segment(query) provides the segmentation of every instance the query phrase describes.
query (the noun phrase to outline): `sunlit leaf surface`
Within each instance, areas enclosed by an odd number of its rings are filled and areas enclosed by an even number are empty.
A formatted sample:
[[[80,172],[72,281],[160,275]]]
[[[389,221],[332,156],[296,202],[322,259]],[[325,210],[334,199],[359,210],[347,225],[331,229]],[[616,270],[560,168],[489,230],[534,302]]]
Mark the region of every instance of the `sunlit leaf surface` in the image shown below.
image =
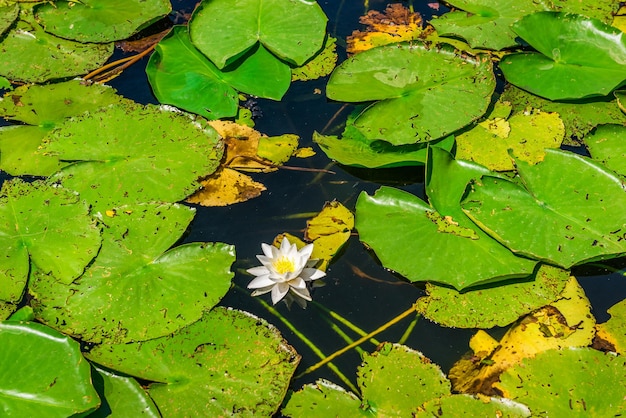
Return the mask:
[[[219,307],[208,312],[199,320],[173,335],[139,343],[96,346],[87,357],[107,367],[147,380],[159,382],[151,384],[147,390],[164,417],[194,416],[199,413],[203,416],[271,416],[278,408],[285,394],[300,357],[282,338],[276,329],[268,325],[265,321],[235,310]]]
[[[0,299],[7,301],[19,301],[28,276],[30,263],[42,270],[53,275],[52,280],[70,283],[81,274],[86,266],[97,254],[101,243],[100,230],[88,213],[88,206],[72,191],[59,187],[50,186],[40,181],[29,183],[17,179],[3,183],[0,199],[0,276]]]
[[[598,161],[622,176],[626,176],[626,126],[611,124],[600,126],[593,132],[585,137],[584,141],[593,159]]]
[[[131,377],[121,376],[99,367],[95,366],[95,374],[92,378],[94,386],[100,397],[102,402],[100,407],[88,417],[93,418],[102,418],[119,415],[122,416],[152,417],[157,418],[161,416],[153,402],[149,397],[145,390]]]
[[[623,300],[607,310],[611,317],[608,321],[597,325],[597,337],[610,344],[611,351],[614,351],[622,355],[626,355],[626,300]]]
[[[387,45],[369,50],[353,56],[338,66],[330,77],[327,87],[327,95],[330,99],[349,102],[377,101],[359,114],[353,124],[369,140],[381,139],[397,145],[431,141],[445,136],[477,119],[485,113],[495,86],[495,82],[490,59],[463,58],[445,49],[431,49],[420,43]]]
[[[524,186],[503,179],[484,177],[474,185],[463,203],[464,210],[479,226],[516,253],[557,264],[566,268],[576,264],[592,260],[612,258],[626,253],[626,241],[623,236],[626,225],[623,209],[626,205],[626,195],[621,180],[611,171],[588,158],[564,151],[547,149],[544,162],[532,165],[517,160],[517,168]]]
[[[626,61],[626,40],[621,31],[598,20],[579,15],[553,12],[541,12],[527,16],[513,24],[512,28],[518,35],[538,51],[507,55],[501,62],[500,66],[507,81],[530,92],[552,100],[576,99],[608,94],[626,79],[623,72],[623,66]]]
[[[249,176],[229,168],[223,168],[218,170],[209,177],[201,182],[203,188],[185,200],[193,204],[198,204],[202,206],[227,206],[233,204],[244,202],[259,196],[267,189],[263,184],[255,181]]]
[[[230,266],[234,260],[234,250],[232,246],[220,243],[190,243],[169,249],[179,238],[186,229],[193,216],[193,210],[179,205],[140,204],[117,209],[101,216],[104,225],[102,248],[97,258],[81,278],[69,286],[57,282],[51,277],[35,272],[30,289],[35,299],[33,305],[38,319],[69,334],[78,336],[85,341],[116,343],[145,340],[169,334],[199,319],[204,311],[216,305],[230,287],[231,275]]]
[[[98,395],[92,385],[90,365],[86,362],[81,353],[79,344],[68,337],[43,325],[35,323],[20,323],[8,321],[0,323],[0,389],[0,408],[5,416],[62,418],[86,413],[95,409],[101,403]]]
[[[117,105],[69,118],[50,134],[48,143],[44,145],[42,152],[54,155],[63,161],[77,162],[61,170],[56,178],[67,187],[75,190],[97,210],[104,211],[123,204],[154,201],[175,202],[183,199],[200,187],[198,179],[212,173],[217,167],[222,154],[222,145],[217,134],[212,128],[194,123],[187,115],[163,110],[155,106],[129,105]]]
[[[62,38],[85,42],[105,43],[128,38],[140,29],[165,16],[173,9],[169,0],[81,0],[77,2],[63,1],[52,3],[42,3],[35,8],[36,17],[46,31]]]
[[[3,36],[0,40],[0,75],[4,76],[11,80],[27,82],[40,83],[50,80],[76,76],[84,74],[99,67],[106,62],[113,52],[113,43],[101,44],[80,43],[56,37],[44,31],[31,14],[23,10],[18,21]]]
[[[317,2],[293,0],[238,0],[236,4],[229,0],[203,1],[195,11],[190,24],[191,39],[198,49],[220,68],[224,67],[229,59],[244,52],[259,42],[280,59],[296,65],[301,65],[321,49],[324,41],[327,18]],[[221,42],[214,42],[217,38]]]
[[[626,412],[626,400],[624,396],[626,360],[623,356],[617,356],[587,348],[572,348],[561,350],[552,350],[542,353],[531,359],[526,359],[519,365],[510,369],[501,376],[501,381],[498,385],[508,397],[528,405],[534,416],[602,417],[607,416],[620,416]]]
[[[451,11],[432,21],[433,25],[440,35],[459,36],[467,40],[473,48],[481,48],[497,50],[517,45],[516,35],[510,28],[512,24],[524,16],[542,10],[549,10],[547,1],[527,0],[457,0],[447,2],[453,7],[460,10]]]

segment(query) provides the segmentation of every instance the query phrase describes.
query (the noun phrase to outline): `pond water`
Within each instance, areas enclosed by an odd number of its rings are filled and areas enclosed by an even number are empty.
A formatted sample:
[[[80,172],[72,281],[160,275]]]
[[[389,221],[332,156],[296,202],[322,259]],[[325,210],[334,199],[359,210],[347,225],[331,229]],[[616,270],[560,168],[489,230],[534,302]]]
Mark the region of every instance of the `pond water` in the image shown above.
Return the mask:
[[[358,194],[365,191],[371,194],[383,184],[398,187],[424,198],[424,168],[371,170],[343,167],[332,162],[311,140],[314,131],[329,134],[339,134],[350,108],[330,101],[324,96],[327,78],[314,81],[293,83],[282,102],[258,99],[255,103],[262,115],[256,119],[255,129],[270,136],[291,133],[299,135],[301,146],[312,146],[318,154],[308,159],[293,159],[286,164],[311,170],[300,171],[284,168],[273,173],[252,175],[268,188],[261,196],[246,202],[221,208],[197,207],[197,214],[183,241],[219,241],[235,245],[238,259],[233,266],[235,286],[222,301],[221,305],[245,310],[265,319],[279,328],[284,336],[302,356],[300,372],[320,359],[288,329],[252,297],[246,287],[252,277],[244,271],[258,264],[255,255],[261,253],[261,242],[270,243],[276,235],[285,232],[300,236],[311,213],[320,211],[327,201],[337,200],[353,211]],[[367,332],[371,331],[407,309],[424,293],[422,286],[411,284],[382,267],[373,254],[362,245],[355,232],[328,270],[324,286],[313,290],[314,301],[339,314]],[[405,344],[422,352],[445,371],[468,350],[468,340],[474,331],[444,328],[420,318]],[[603,267],[586,266],[574,270],[592,303],[599,323],[607,319],[606,308],[626,297],[626,282],[620,273],[611,274]],[[313,305],[304,310],[295,305],[290,310],[281,302],[277,308],[297,329],[311,340],[327,355],[347,345],[323,319],[326,315]],[[340,60],[345,59],[345,37],[359,27],[358,18],[368,9],[384,10],[391,1],[371,0],[368,5],[356,0],[333,1],[319,1],[329,19],[328,30],[338,40]],[[145,58],[110,82],[121,94],[142,103],[158,103],[152,94],[144,71],[146,62]],[[360,355],[353,350],[340,357],[335,363],[349,379],[355,380],[356,367],[361,363]],[[410,316],[376,337],[380,341],[398,341],[415,317]],[[293,382],[295,388],[321,377],[341,383],[326,367]],[[192,11],[196,1],[172,0],[174,10],[184,13]],[[416,2],[415,7],[428,20],[434,11],[424,2]],[[626,259],[618,259],[608,264],[618,270],[626,268]],[[376,347],[368,343],[361,346],[365,351],[373,351]]]

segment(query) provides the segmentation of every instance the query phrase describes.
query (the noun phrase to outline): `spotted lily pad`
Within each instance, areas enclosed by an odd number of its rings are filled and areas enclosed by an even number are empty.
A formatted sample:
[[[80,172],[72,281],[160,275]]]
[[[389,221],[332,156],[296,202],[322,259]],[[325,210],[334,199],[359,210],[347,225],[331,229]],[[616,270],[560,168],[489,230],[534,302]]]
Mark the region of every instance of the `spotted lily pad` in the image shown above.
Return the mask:
[[[155,106],[129,105],[112,106],[67,119],[51,132],[41,152],[55,156],[62,161],[76,162],[57,174],[56,179],[67,187],[77,191],[98,210],[104,211],[123,204],[154,201],[167,202],[178,202],[200,187],[198,179],[212,173],[217,167],[222,154],[222,145],[216,132],[211,127],[201,127],[190,119],[188,115],[162,110]]]
[[[83,43],[62,39],[46,32],[34,19],[29,10],[23,9],[18,20],[13,27],[4,34],[0,41],[0,48],[3,52],[0,56],[0,75],[4,76],[11,80],[16,81],[39,83],[54,79],[58,79],[82,75],[103,65],[113,53],[113,43],[101,44]]]
[[[612,350],[622,355],[626,355],[626,300],[623,300],[609,308],[607,312],[611,315],[611,318],[605,322],[597,325],[597,336],[610,345]]]
[[[626,176],[626,128],[621,125],[610,124],[600,126],[593,132],[585,137],[584,141],[593,159],[598,161],[622,176]]]
[[[521,364],[506,371],[500,378],[499,388],[504,391],[505,396],[527,405],[535,416],[578,416],[582,417],[593,416],[619,416],[626,413],[626,400],[624,396],[626,360],[623,356],[600,352],[589,348],[572,348],[561,350],[552,350],[542,353],[531,359],[524,360]]]
[[[49,176],[68,164],[53,156],[40,154],[39,149],[43,140],[53,128],[62,123],[68,117],[78,115],[86,111],[93,110],[126,100],[116,94],[114,89],[100,84],[88,85],[78,79],[54,84],[21,86],[7,93],[0,102],[0,116],[8,120],[23,122],[28,125],[14,125],[0,128],[0,169],[12,175]]]
[[[524,16],[542,10],[548,10],[548,2],[532,0],[509,0],[505,1],[499,0],[455,0],[447,2],[457,10],[446,13],[436,19],[431,20],[439,35],[448,35],[459,36],[467,40],[473,48],[483,48],[497,50],[517,45],[516,34],[509,28],[512,24]]]
[[[513,251],[536,259],[543,260],[568,268],[573,265],[595,260],[613,258],[626,253],[626,241],[624,237],[626,226],[623,210],[626,205],[626,193],[618,176],[603,166],[585,157],[565,151],[547,149],[544,161],[534,166],[517,160],[517,169],[524,186],[500,178],[484,177],[474,185],[463,203],[463,207],[468,216],[484,230]],[[542,239],[537,239],[539,232]]]
[[[555,12],[540,12],[527,16],[512,25],[512,29],[522,38],[538,51],[507,55],[501,62],[500,67],[507,81],[526,90],[551,100],[564,100],[606,95],[624,82],[623,64],[626,60],[626,39],[620,30],[598,20],[579,15]]]
[[[105,43],[125,39],[138,32],[141,28],[149,26],[153,22],[167,15],[172,9],[171,5],[169,0],[80,0],[79,2],[63,1],[52,3],[42,3],[35,7],[35,14],[37,19],[46,31],[62,38],[83,42]]]
[[[0,300],[19,302],[26,283],[31,263],[39,269],[54,276],[51,280],[69,283],[81,275],[86,266],[97,254],[101,243],[100,230],[88,213],[88,206],[72,191],[59,187],[55,187],[39,181],[28,183],[17,179],[4,182],[0,196],[0,261]]]
[[[126,344],[97,346],[87,354],[88,358],[109,368],[153,382],[147,387],[147,391],[164,417],[194,416],[199,413],[204,416],[270,416],[277,410],[285,395],[292,376],[299,361],[299,356],[282,338],[276,329],[260,319],[239,311],[218,307],[208,312],[198,321],[172,335],[143,342]]]
[[[69,286],[55,281],[40,272],[34,272],[29,290],[34,297],[33,305],[37,319],[68,334],[79,336],[83,341],[118,343],[146,340],[169,334],[199,319],[204,311],[216,305],[230,287],[231,273],[230,266],[234,260],[234,250],[232,246],[220,243],[190,243],[169,249],[186,229],[193,216],[193,210],[179,205],[140,204],[116,209],[100,215],[105,226],[100,254],[81,278]]]
[[[1,36],[12,24],[18,17],[19,9],[19,5],[16,3],[0,2],[0,34]]]
[[[348,102],[377,101],[364,109],[354,122],[354,126],[369,140],[384,140],[394,145],[411,144],[431,141],[445,136],[467,125],[484,114],[490,102],[495,86],[495,82],[490,59],[463,58],[448,50],[429,48],[420,43],[410,44],[396,44],[379,47],[354,55],[336,68],[330,78],[327,87],[327,95],[330,99]]]

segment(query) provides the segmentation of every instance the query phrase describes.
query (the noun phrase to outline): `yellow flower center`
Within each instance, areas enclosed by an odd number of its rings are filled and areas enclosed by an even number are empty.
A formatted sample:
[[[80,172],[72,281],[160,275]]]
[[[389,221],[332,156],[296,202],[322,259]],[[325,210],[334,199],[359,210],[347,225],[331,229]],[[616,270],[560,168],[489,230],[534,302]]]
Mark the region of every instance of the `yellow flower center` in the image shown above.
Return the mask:
[[[295,265],[292,259],[287,257],[283,256],[273,262],[273,266],[275,270],[278,274],[282,274],[294,272],[295,268]]]

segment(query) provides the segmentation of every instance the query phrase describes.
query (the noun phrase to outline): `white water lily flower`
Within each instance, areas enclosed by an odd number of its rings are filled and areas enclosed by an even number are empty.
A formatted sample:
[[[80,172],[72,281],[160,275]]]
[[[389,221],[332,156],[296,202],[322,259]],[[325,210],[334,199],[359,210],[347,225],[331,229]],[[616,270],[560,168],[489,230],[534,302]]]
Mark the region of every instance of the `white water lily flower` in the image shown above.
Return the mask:
[[[271,298],[274,305],[282,299],[290,292],[293,296],[308,301],[312,300],[306,283],[325,276],[324,272],[313,267],[317,260],[309,260],[313,249],[313,244],[308,244],[300,250],[285,237],[282,241],[280,249],[262,242],[262,248],[264,255],[256,255],[262,266],[250,268],[247,272],[256,276],[249,284],[248,288],[255,289],[251,296],[256,296],[271,292]]]

